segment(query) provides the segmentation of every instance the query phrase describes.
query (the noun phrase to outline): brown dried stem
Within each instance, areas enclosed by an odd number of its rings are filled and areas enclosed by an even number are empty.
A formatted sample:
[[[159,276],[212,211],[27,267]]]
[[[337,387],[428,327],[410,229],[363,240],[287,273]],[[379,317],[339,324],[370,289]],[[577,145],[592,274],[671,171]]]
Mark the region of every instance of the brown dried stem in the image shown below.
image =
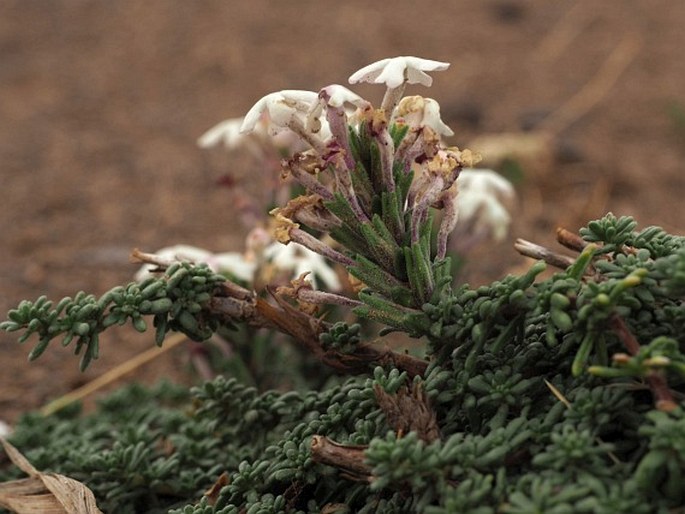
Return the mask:
[[[573,258],[560,254],[554,252],[544,247],[523,239],[517,239],[513,247],[520,253],[525,256],[541,260],[553,266],[561,269],[565,269],[572,265],[575,261]]]
[[[143,252],[137,248],[134,248],[130,255],[131,262],[149,264],[155,265],[161,272],[178,260],[171,258],[164,258],[152,253]]]
[[[354,480],[364,482],[372,482],[372,470],[365,462],[365,456],[364,452],[369,447],[365,445],[341,445],[322,435],[313,435],[311,445],[311,451],[312,461],[334,467],[340,470],[348,477]]]
[[[655,400],[655,405],[658,410],[669,412],[677,408],[678,406],[662,372],[657,370],[652,370],[645,378]],[[627,326],[624,320],[617,314],[613,314],[609,322],[611,328],[630,354],[634,356],[638,354],[640,350],[640,344]]]
[[[271,288],[267,288],[275,301],[275,305],[247,290],[226,280],[217,293],[209,302],[207,309],[212,316],[227,324],[238,321],[246,322],[253,326],[273,328],[290,336],[322,362],[342,373],[367,373],[370,367],[375,365],[392,366],[406,372],[412,378],[417,375],[423,376],[429,362],[407,354],[398,353],[386,348],[380,349],[371,344],[363,344],[356,347],[353,353],[345,353],[330,349],[326,349],[320,344],[319,336],[331,326],[322,320],[302,311],[293,305]]]
[[[559,226],[556,231],[557,241],[563,246],[569,249],[580,252],[586,247],[588,243],[584,240],[577,234]]]

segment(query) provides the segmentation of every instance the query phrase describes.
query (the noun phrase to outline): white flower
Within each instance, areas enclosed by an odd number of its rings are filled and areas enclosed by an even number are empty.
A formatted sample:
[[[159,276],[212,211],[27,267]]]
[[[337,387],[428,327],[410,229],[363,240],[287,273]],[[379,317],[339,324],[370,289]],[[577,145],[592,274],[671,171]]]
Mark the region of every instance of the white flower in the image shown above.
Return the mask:
[[[408,125],[412,127],[427,126],[439,134],[445,136],[450,136],[455,133],[442,121],[440,114],[440,107],[437,101],[431,98],[426,98],[419,96],[408,96],[399,101],[396,111],[397,116],[402,117]]]
[[[207,264],[213,271],[221,273],[228,273],[240,280],[251,282],[256,268],[256,262],[246,259],[244,255],[234,252],[230,252],[215,254],[207,250],[188,245],[181,244],[159,250],[155,254],[159,259],[169,264],[180,261],[186,261],[198,264]],[[135,276],[135,280],[140,282],[154,275],[150,272],[157,267],[151,264],[144,264]]]
[[[347,104],[351,104],[357,107],[364,107],[368,102],[358,95],[342,85],[337,84],[333,84],[321,89],[318,94],[319,99],[325,104],[336,108],[340,108]]]
[[[316,288],[316,278],[318,277],[330,291],[339,291],[342,287],[338,277],[334,270],[328,265],[322,256],[297,243],[291,242],[287,245],[276,242],[268,246],[264,251],[264,257],[281,270],[291,272],[293,277],[299,277],[302,273],[311,272],[310,276],[312,281],[312,285]]]
[[[204,262],[213,270],[220,273],[227,273],[242,281],[248,282],[252,282],[257,265],[255,261],[246,258],[243,254],[235,252],[223,252],[225,253],[213,254]]]
[[[461,191],[471,191],[475,190],[486,191],[494,195],[499,199],[511,202],[515,199],[515,192],[511,183],[499,174],[492,170],[486,169],[465,169],[461,171],[457,182]]]
[[[230,118],[219,123],[210,129],[197,139],[197,144],[202,148],[207,148],[216,146],[223,143],[226,148],[233,149],[241,145],[245,139],[245,135],[240,133],[240,129],[244,121],[244,117],[238,118]]]
[[[289,126],[293,120],[297,118],[299,114],[303,114],[307,112],[312,104],[318,99],[318,94],[312,91],[294,90],[285,90],[269,94],[263,97],[248,111],[240,128],[240,133],[246,133],[253,132],[264,112],[268,114],[271,125],[277,128],[285,128]]]
[[[358,95],[342,85],[333,84],[323,88],[319,91],[317,100],[311,105],[307,116],[306,127],[313,132],[319,132],[322,128],[326,129],[325,120],[320,119],[324,106],[330,107],[339,110],[343,109],[347,105],[352,105],[360,109],[368,105],[368,102]],[[330,136],[330,129],[328,133]]]
[[[299,137],[291,131],[282,129],[278,130],[269,130],[268,114],[264,113],[258,121],[250,134],[244,134],[239,131],[244,121],[244,117],[227,119],[217,124],[202,135],[197,141],[198,147],[209,148],[223,143],[224,147],[230,150],[245,148],[249,151],[258,159],[266,159],[265,153],[271,147],[279,153],[293,154],[306,148]]]
[[[5,422],[1,420],[0,421],[0,437],[7,437],[12,434],[12,429],[10,425],[9,425]]]
[[[470,225],[474,233],[492,234],[493,240],[502,240],[506,235],[511,219],[505,204],[513,202],[515,193],[511,183],[492,170],[473,170],[462,170],[457,180],[458,193],[455,199],[459,225]]]
[[[425,72],[430,71],[440,71],[445,70],[449,67],[449,63],[430,60],[409,56],[400,56],[402,57],[387,58],[368,65],[357,71],[348,78],[351,84],[362,82],[368,82],[378,84],[384,83],[389,88],[396,88],[403,84],[405,81],[411,84],[419,83],[425,86],[431,86],[432,82],[432,78]]]
[[[466,194],[458,194],[458,223],[469,222],[473,223],[473,233],[492,233],[493,240],[500,241],[506,236],[511,219],[508,212],[499,201],[490,194],[480,191],[473,191]]]

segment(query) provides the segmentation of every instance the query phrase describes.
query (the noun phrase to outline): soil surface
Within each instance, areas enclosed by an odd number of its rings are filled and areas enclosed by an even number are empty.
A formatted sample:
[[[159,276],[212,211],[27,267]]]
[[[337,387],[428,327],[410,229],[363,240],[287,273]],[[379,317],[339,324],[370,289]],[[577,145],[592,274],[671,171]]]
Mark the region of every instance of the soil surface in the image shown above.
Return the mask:
[[[241,250],[245,228],[238,223],[226,190],[216,184],[221,175],[241,165],[220,149],[208,151],[196,147],[196,138],[222,119],[243,115],[262,94],[283,89],[317,89],[331,83],[345,83],[350,73],[375,60],[394,55],[414,55],[453,63],[449,70],[435,74],[431,90],[413,86],[407,93],[433,97],[442,104],[443,117],[455,131],[452,144],[486,152],[478,136],[510,133],[517,137],[515,161],[503,167],[517,180],[518,203],[508,241],[479,248],[465,271],[473,283],[497,278],[525,263],[511,247],[518,236],[556,248],[553,231],[559,224],[573,230],[608,211],[634,215],[642,226],[656,224],[676,233],[684,232],[685,84],[685,3],[668,0],[592,1],[532,0],[345,2],[302,0],[289,2],[153,0],[149,1],[5,0],[0,4],[0,175],[2,179],[0,210],[0,313],[42,294],[56,300],[81,290],[98,294],[130,280],[136,268],[127,258],[134,246],[147,251],[182,242],[218,251]],[[83,375],[70,348],[52,347],[35,363],[26,362],[30,344],[19,346],[16,334],[0,334],[0,419],[8,421],[100,375],[152,346],[152,337],[124,329],[109,330],[101,344],[101,358]],[[180,346],[124,378],[149,382],[165,377],[189,383],[197,380],[186,346]],[[379,103],[383,88],[364,85],[354,90]]]

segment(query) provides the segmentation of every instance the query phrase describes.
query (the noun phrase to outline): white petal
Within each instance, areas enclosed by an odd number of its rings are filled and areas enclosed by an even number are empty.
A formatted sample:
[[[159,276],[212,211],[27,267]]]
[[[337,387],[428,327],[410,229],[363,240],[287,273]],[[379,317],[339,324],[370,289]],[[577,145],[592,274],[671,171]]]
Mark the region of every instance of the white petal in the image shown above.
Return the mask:
[[[201,262],[205,262],[208,257],[212,255],[208,250],[189,245],[181,244],[164,248],[154,253],[159,257],[168,258],[180,261],[190,261],[196,263]]]
[[[209,263],[215,271],[222,272],[227,272],[239,279],[248,282],[252,282],[256,266],[256,262],[247,260],[244,255],[236,252],[228,252],[214,255]]]
[[[272,93],[263,97],[257,102],[252,107],[245,116],[242,124],[240,128],[240,133],[245,134],[253,131],[267,107],[268,98],[279,93]]]
[[[461,191],[472,190],[476,190],[487,191],[507,201],[513,201],[516,195],[513,186],[509,181],[493,170],[487,169],[469,169],[461,171],[457,181],[458,186]]]
[[[421,126],[428,126],[440,135],[449,136],[453,135],[453,131],[443,122],[440,116],[440,106],[436,100],[419,96],[407,96],[400,101],[395,111],[395,115],[404,118],[405,122],[415,129]]]
[[[340,291],[342,288],[339,278],[336,272],[322,259],[323,263],[314,270],[315,275],[321,278],[322,281],[325,285],[329,291],[334,292]]]
[[[445,136],[452,136],[454,133],[449,126],[446,125],[442,120],[440,114],[440,106],[436,100],[429,98],[425,98],[424,115],[423,122],[438,133]]]
[[[367,82],[379,84],[384,83],[390,88],[395,88],[400,86],[405,80],[411,84],[419,83],[429,87],[432,83],[432,78],[424,72],[429,71],[441,71],[449,68],[449,63],[431,60],[410,56],[401,56],[399,57],[384,59],[371,64],[359,70],[349,77],[349,83]]]
[[[216,125],[203,134],[197,141],[198,146],[205,148],[213,147],[221,143],[226,147],[230,149],[239,146],[244,139],[244,135],[240,131],[244,118],[233,118],[225,120]]]
[[[297,111],[304,113],[308,110],[310,105],[318,98],[318,94],[312,91],[294,90],[284,90],[277,92],[271,93],[261,98],[248,112],[245,116],[244,121],[240,128],[240,133],[244,134],[253,131],[257,125],[263,113],[267,111],[271,123],[279,127],[282,127],[288,124]]]
[[[392,88],[398,87],[404,83],[405,77],[406,61],[402,58],[396,58],[391,60],[386,65],[380,75],[375,79],[374,83],[385,83],[387,87]]]
[[[460,191],[455,200],[458,214],[458,224],[472,223],[476,232],[483,232],[492,234],[493,239],[500,240],[504,238],[510,224],[511,218],[506,208],[501,204],[497,198],[487,191],[477,190],[468,190],[466,191]]]
[[[363,98],[342,85],[333,84],[319,90],[319,99],[324,95],[329,98],[327,99],[326,104],[336,108],[340,108],[344,106],[345,103],[353,104],[357,107],[361,107],[367,103]]]
[[[375,83],[375,80],[381,73],[386,64],[392,59],[388,58],[367,65],[351,75],[348,80],[350,84],[365,82]]]
[[[195,263],[204,263],[212,255],[209,251],[189,245],[182,244],[160,249],[155,254],[158,258],[169,261],[169,263],[176,261],[189,261]],[[157,267],[151,264],[144,264],[135,275],[134,278],[136,281],[140,282],[152,276],[151,270]]]
[[[267,108],[271,125],[277,127],[287,127],[296,115],[297,111],[283,100],[277,100],[268,104]]]
[[[407,61],[407,69],[424,71],[443,71],[449,68],[450,63],[426,59],[411,56],[407,56],[403,58]]]
[[[306,110],[311,103],[315,101],[318,97],[318,93],[316,92],[305,90],[283,90],[279,92],[283,99],[289,102],[295,102],[301,104],[298,110]]]
[[[296,265],[295,253],[297,244],[292,242],[287,245],[278,242],[274,242],[264,250],[264,257],[272,262],[277,268],[285,270],[292,270]]]
[[[432,79],[429,75],[422,71],[413,68],[407,67],[406,71],[407,75],[407,82],[411,84],[416,84],[418,83],[427,87],[430,87],[432,84]]]

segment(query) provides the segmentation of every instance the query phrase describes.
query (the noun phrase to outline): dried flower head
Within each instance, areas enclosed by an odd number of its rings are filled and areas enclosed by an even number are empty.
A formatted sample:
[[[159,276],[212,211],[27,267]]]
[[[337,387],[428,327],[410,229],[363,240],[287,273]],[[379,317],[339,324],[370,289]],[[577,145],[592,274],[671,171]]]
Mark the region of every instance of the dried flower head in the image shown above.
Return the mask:
[[[418,129],[425,126],[429,127],[437,133],[443,136],[452,136],[454,133],[442,120],[440,116],[440,107],[437,101],[431,98],[425,98],[417,95],[403,98],[398,104],[395,115],[409,125],[412,129]]]
[[[291,238],[290,233],[292,229],[299,228],[299,225],[283,215],[280,211],[280,209],[275,209],[271,212],[275,217],[275,223],[274,234],[276,241],[284,245],[290,244]]]

